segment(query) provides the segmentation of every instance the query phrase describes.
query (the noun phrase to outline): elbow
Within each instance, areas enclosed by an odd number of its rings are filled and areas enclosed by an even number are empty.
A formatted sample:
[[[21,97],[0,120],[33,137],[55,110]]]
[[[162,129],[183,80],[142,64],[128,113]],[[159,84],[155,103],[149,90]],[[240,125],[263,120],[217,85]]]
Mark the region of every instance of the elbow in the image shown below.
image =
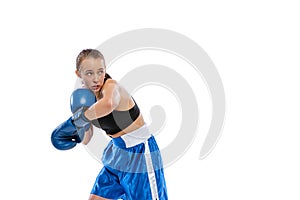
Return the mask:
[[[118,105],[118,103],[112,100],[106,100],[103,105],[108,112],[112,112]]]

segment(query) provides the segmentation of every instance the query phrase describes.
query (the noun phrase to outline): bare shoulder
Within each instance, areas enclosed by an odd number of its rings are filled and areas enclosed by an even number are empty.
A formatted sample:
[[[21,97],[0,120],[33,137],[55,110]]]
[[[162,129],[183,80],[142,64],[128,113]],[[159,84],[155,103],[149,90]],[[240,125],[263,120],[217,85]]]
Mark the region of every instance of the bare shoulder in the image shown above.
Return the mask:
[[[130,95],[129,94],[123,86],[119,84],[119,82],[113,79],[108,79],[107,81],[106,79],[105,85],[103,87],[103,92],[108,91],[116,91],[114,92],[118,91],[118,92],[121,96],[122,98],[120,99],[126,99],[130,98]]]
[[[112,79],[107,79],[105,83],[106,84],[114,84],[118,85],[118,82],[116,80]]]
[[[103,86],[103,90],[111,89],[115,89],[119,87],[118,82],[116,80],[112,79],[107,79],[104,85]]]
[[[109,79],[106,80],[106,83],[113,83],[117,84],[118,82],[114,79],[109,78]]]

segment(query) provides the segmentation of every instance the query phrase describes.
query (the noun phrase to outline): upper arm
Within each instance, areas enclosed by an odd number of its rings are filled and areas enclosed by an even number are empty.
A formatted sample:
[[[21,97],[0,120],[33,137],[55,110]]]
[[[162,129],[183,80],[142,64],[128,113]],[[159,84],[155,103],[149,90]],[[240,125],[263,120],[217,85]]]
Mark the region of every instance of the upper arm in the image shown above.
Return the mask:
[[[116,108],[119,104],[120,100],[120,96],[119,87],[116,81],[111,79],[107,80],[105,85],[104,86],[102,90],[102,94],[103,96],[101,100],[103,103],[107,104],[107,105],[112,107],[112,110]]]

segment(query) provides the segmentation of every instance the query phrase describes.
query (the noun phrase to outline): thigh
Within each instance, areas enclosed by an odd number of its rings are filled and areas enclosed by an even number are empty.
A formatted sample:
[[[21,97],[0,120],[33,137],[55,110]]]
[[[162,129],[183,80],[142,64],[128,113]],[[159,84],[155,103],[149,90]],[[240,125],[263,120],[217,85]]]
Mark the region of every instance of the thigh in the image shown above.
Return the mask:
[[[126,175],[122,178],[121,183],[125,191],[126,195],[129,198],[127,199],[138,200],[146,199],[148,200],[153,199],[148,177],[147,173],[126,173]]]
[[[121,197],[125,193],[123,188],[119,181],[119,180],[118,176],[111,171],[105,167],[103,167],[95,181],[91,194],[90,199],[93,200],[112,199],[117,199]]]
[[[129,199],[137,200],[144,199],[153,199],[166,200],[168,199],[167,195],[167,191],[166,184],[164,176],[163,165],[159,149],[153,136],[148,141],[144,143],[143,147],[140,152],[142,158],[141,160],[139,156],[137,160],[132,159],[131,163],[134,163],[139,166],[145,166],[142,171],[138,170],[137,172],[130,171],[130,173],[124,173],[124,174],[120,182],[123,187],[126,194]],[[132,165],[133,169],[137,169],[135,165]]]
[[[109,200],[111,199],[107,199],[93,194],[91,194],[89,198],[89,200]]]

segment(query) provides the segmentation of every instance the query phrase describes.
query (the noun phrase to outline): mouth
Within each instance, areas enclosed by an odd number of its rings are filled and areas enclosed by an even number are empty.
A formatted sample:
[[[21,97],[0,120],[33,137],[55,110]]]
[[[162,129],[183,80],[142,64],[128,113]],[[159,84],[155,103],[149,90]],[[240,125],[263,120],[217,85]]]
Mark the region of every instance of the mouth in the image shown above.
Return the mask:
[[[96,91],[100,89],[100,85],[95,85],[91,87],[92,89],[92,90]]]

